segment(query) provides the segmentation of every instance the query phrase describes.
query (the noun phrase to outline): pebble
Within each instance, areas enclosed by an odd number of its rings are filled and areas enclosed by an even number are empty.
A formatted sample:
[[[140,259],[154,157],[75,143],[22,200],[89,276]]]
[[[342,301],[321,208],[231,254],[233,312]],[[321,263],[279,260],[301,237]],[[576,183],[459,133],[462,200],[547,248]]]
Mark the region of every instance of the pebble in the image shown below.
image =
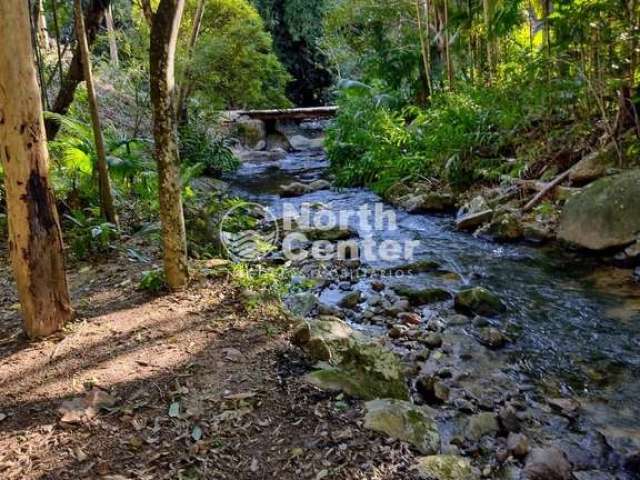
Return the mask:
[[[408,325],[418,325],[422,323],[422,318],[418,314],[411,312],[402,312],[398,314],[398,318],[403,324]]]

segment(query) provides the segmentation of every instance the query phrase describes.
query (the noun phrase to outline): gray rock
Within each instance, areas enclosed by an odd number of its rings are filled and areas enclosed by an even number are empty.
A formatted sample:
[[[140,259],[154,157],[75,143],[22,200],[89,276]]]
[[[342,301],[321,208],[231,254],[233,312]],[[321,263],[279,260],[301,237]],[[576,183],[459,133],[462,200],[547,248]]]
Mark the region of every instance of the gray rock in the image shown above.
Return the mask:
[[[283,185],[280,189],[280,197],[294,197],[301,196],[310,192],[311,191],[308,185],[298,182],[294,182],[287,185]]]
[[[474,230],[481,225],[491,220],[493,216],[493,210],[483,196],[476,196],[471,201],[466,204],[458,211],[456,223],[457,228],[461,230]]]
[[[423,194],[409,195],[401,200],[401,206],[410,213],[444,212],[455,208],[456,200],[454,196],[450,193],[432,192]]]
[[[536,448],[531,451],[527,458],[526,464],[523,473],[523,480],[571,480],[572,476],[571,465],[566,458],[563,452],[556,448]]]
[[[426,409],[412,404],[406,401],[383,399],[370,401],[365,404],[366,414],[364,420],[364,427],[382,433],[394,438],[409,443],[418,451],[423,454],[434,454],[440,450],[440,437],[437,424],[432,419],[430,414]]]
[[[495,241],[502,242],[511,242],[519,240],[523,237],[523,228],[519,218],[511,212],[503,212],[494,216],[492,221],[478,231],[478,235],[483,236],[487,236]]]
[[[331,188],[331,184],[329,181],[320,179],[321,180],[316,180],[310,183],[308,186],[311,191],[315,191],[326,190]]]
[[[295,135],[288,137],[288,139],[291,146],[294,150],[300,151],[320,149],[324,148],[324,138],[320,137],[318,138],[309,138],[302,135]]]
[[[617,157],[615,146],[612,142],[607,147],[595,151],[587,155],[575,165],[572,167],[569,178],[573,184],[583,185],[605,176],[616,163]]]
[[[495,436],[499,429],[497,417],[494,413],[488,412],[483,412],[472,416],[468,420],[465,430],[465,437],[470,440],[475,441],[479,441],[482,437],[487,435],[491,436]]]
[[[341,391],[349,395],[366,400],[372,400],[380,398],[393,398],[403,400],[408,400],[409,394],[403,367],[398,357],[392,352],[377,344],[351,341],[346,349],[340,352],[340,358],[333,367],[320,369],[309,374],[306,378],[308,382],[322,389],[333,391]]]
[[[237,133],[242,143],[250,149],[261,150],[265,148],[266,144],[266,128],[264,122],[258,119],[243,119],[237,123],[236,127]]]
[[[529,451],[529,447],[528,438],[524,434],[518,433],[510,433],[507,439],[507,448],[510,453],[516,458],[520,459],[525,458]]]
[[[515,410],[510,404],[501,408],[498,412],[498,416],[500,424],[505,431],[515,433],[520,432],[521,427],[520,424],[520,420]]]
[[[286,299],[286,304],[290,312],[295,316],[305,318],[319,305],[318,298],[313,293],[307,292],[303,292],[292,295]]]
[[[438,333],[428,333],[424,335],[420,338],[420,342],[426,346],[432,349],[436,348],[440,348],[442,346],[443,342],[442,336]]]
[[[439,404],[448,401],[450,393],[449,389],[439,378],[432,376],[422,376],[416,382],[416,389],[427,404]]]
[[[309,356],[315,361],[329,361],[339,356],[340,351],[347,348],[354,334],[351,328],[343,321],[337,318],[327,317],[301,322],[294,330],[291,340],[293,344],[298,346],[306,351]]]
[[[493,210],[489,209],[490,210],[484,210],[476,213],[472,213],[456,218],[456,227],[460,230],[472,231],[484,224],[491,221],[493,217]]]
[[[356,290],[349,293],[342,297],[338,304],[342,308],[354,309],[357,306],[362,302],[362,295],[360,291]]]
[[[617,175],[601,179],[591,184],[581,192],[568,200],[563,210],[558,231],[558,237],[562,240],[580,247],[597,251],[611,248],[627,246],[636,240],[636,235],[640,230],[640,218],[637,201],[640,196],[640,170],[636,169]]]
[[[507,343],[507,339],[502,332],[497,329],[493,327],[485,327],[480,330],[478,336],[478,341],[483,345],[491,349],[498,349],[503,347]]]

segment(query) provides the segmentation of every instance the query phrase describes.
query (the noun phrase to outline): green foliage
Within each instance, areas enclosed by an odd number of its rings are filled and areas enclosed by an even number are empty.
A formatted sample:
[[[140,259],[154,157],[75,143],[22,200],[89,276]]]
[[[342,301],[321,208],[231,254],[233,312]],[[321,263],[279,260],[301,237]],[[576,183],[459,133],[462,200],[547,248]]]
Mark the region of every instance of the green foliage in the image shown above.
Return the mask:
[[[376,89],[368,89],[349,82],[339,95],[340,112],[334,125],[329,129],[326,144],[329,157],[339,183],[343,185],[370,185],[381,193],[398,181],[434,177],[447,181],[455,187],[464,188],[475,182],[497,182],[504,177],[519,175],[523,165],[510,159],[521,142],[521,136],[541,120],[541,111],[558,119],[568,117],[575,93],[567,84],[555,84],[556,90],[547,89],[543,95],[536,89],[524,89],[523,85],[511,84],[500,87],[468,86],[453,93],[445,92],[434,95],[428,108],[404,106],[401,100],[391,95],[383,95]]]
[[[275,48],[279,58],[293,78],[287,89],[288,95],[296,105],[304,106],[317,105],[323,103],[327,96],[327,91],[332,82],[332,76],[328,67],[328,61],[322,49],[321,42],[324,33],[323,28],[323,19],[331,0],[251,0],[263,18],[268,29],[274,37]]]
[[[212,110],[285,107],[290,104],[285,94],[285,89],[290,77],[273,52],[271,36],[264,30],[264,24],[255,9],[245,0],[207,0],[200,36],[193,57],[190,61],[191,77],[194,95],[193,104],[201,109]],[[178,65],[183,72],[187,66],[179,62],[189,58],[186,52],[178,57]],[[182,41],[182,49],[186,50],[187,34]],[[183,31],[190,31],[189,21],[187,20]],[[192,10],[195,6],[195,0],[191,5]]]
[[[64,218],[71,224],[71,228],[66,230],[67,240],[71,247],[73,254],[77,259],[82,260],[99,255],[107,255],[117,247],[113,243],[119,237],[120,233],[116,226],[99,218],[96,211],[76,211],[71,214],[64,215]]]
[[[167,285],[163,269],[156,269],[152,270],[143,272],[142,277],[139,283],[138,288],[141,290],[147,291],[153,293],[157,293],[167,289]]]
[[[239,287],[256,295],[255,301],[262,300],[280,300],[290,291],[293,272],[291,269],[285,266],[269,267],[261,265],[254,266],[244,263],[237,263],[232,266],[231,272],[233,280],[237,283]]]
[[[228,173],[234,171],[239,167],[240,163],[228,146],[224,138],[210,132],[206,123],[198,121],[193,121],[181,127],[179,136],[180,142],[180,154],[183,164],[188,165],[201,164],[206,175],[217,177],[224,173]]]

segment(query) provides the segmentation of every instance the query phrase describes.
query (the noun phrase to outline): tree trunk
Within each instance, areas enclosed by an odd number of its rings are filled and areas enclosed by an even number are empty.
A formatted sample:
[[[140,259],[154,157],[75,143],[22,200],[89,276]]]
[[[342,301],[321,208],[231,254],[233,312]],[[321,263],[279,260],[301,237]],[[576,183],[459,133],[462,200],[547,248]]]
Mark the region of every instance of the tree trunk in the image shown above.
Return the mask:
[[[36,33],[39,49],[47,51],[50,47],[50,38],[48,33],[47,22],[44,9],[44,4],[43,0],[37,0],[35,7],[36,10],[34,16],[36,28]]]
[[[205,10],[205,0],[199,0],[193,23],[193,26],[188,47],[188,60],[183,77],[182,83],[178,89],[178,97],[176,110],[178,116],[179,124],[186,124],[188,117],[188,107],[186,103],[191,93],[192,85],[192,61],[195,48],[199,35]]]
[[[444,0],[444,16],[445,32],[444,36],[447,73],[448,83],[448,88],[451,92],[453,89],[453,82],[454,78],[453,67],[452,59],[450,51],[450,38],[451,38],[449,30],[449,9],[448,0]]]
[[[112,13],[112,8],[110,4],[105,11],[105,17],[107,29],[108,39],[110,51],[110,57],[111,63],[114,67],[119,68],[119,59],[118,50],[115,31]]]
[[[24,0],[1,0],[0,5],[0,44],[12,48],[0,48],[0,156],[5,173],[6,199],[8,214],[11,258],[22,310],[25,331],[32,338],[48,335],[58,330],[73,316],[65,274],[62,237],[54,197],[49,185],[48,172],[48,153],[41,108],[39,88],[34,64],[28,5]]]
[[[427,36],[425,39],[425,33],[423,25],[420,0],[415,0],[417,20],[417,24],[421,46],[421,54],[428,90],[428,96],[432,95],[433,92],[431,82],[431,71],[429,57],[427,50],[431,46],[427,44],[429,24],[426,25],[427,31]]]
[[[96,150],[101,212],[107,221],[118,226],[118,221],[114,206],[105,148],[104,139],[102,132],[92,73],[91,60],[90,52],[85,31],[84,17],[82,11],[82,4],[81,0],[75,0],[75,10],[76,36],[80,49],[84,75],[87,91],[88,100],[95,142]]]
[[[178,33],[184,6],[184,0],[161,0],[152,22],[150,42],[150,88],[153,111],[155,154],[158,169],[160,213],[163,237],[165,274],[170,288],[177,289],[184,288],[189,280],[186,237],[181,194],[180,165],[176,126],[175,97],[176,92],[174,75],[175,53]]]
[[[66,114],[73,101],[77,86],[84,80],[84,76],[79,46],[76,46],[73,57],[70,64],[57,96],[51,108],[52,112],[62,115]],[[85,14],[85,30],[89,47],[90,49],[93,44],[104,19],[106,9],[110,4],[110,0],[91,0],[88,8]],[[59,122],[54,119],[48,119],[45,121],[47,136],[48,140],[52,140],[57,134],[60,128]]]
[[[494,61],[495,50],[494,48],[492,28],[491,24],[493,17],[494,3],[493,5],[494,0],[483,0],[483,13],[487,39],[486,38],[487,46],[486,44],[487,58],[487,67],[489,82],[493,81]]]

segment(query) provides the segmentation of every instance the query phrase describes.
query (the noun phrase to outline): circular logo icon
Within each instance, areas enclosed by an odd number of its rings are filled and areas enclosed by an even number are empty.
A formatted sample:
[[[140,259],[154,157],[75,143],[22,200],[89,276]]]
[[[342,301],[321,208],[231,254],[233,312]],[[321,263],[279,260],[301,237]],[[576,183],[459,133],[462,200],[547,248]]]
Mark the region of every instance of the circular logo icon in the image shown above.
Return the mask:
[[[272,251],[276,250],[279,237],[279,230],[277,220],[268,208],[256,203],[248,202],[243,202],[226,211],[220,223],[219,234],[220,241],[226,251],[229,258],[237,262],[255,262],[261,260]]]

